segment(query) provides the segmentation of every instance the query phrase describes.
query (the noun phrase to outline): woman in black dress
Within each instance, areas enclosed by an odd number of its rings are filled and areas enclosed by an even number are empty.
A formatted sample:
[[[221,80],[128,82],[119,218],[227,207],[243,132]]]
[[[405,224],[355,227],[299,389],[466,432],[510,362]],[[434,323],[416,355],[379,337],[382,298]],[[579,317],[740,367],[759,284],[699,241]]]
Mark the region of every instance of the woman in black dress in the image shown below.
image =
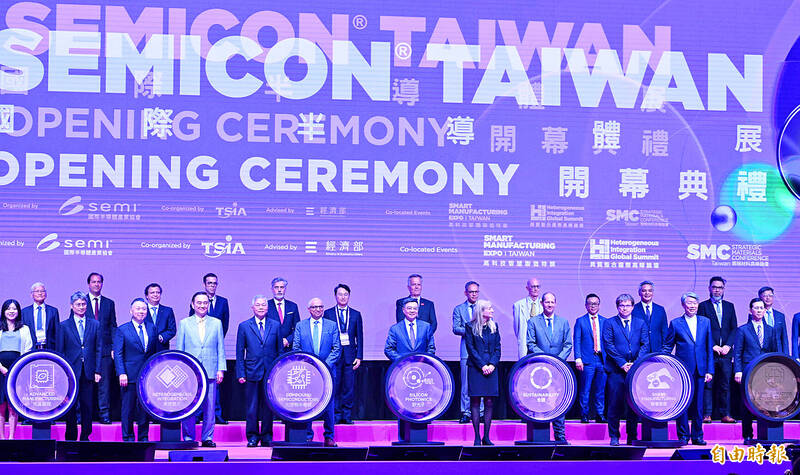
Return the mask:
[[[489,300],[478,300],[475,305],[471,321],[465,334],[465,342],[468,355],[468,369],[467,374],[471,416],[475,436],[474,445],[494,445],[489,438],[494,398],[499,395],[499,381],[497,369],[501,355],[500,337],[499,330],[493,319],[494,310]],[[485,415],[483,437],[479,436],[480,422],[480,398],[484,398],[484,411]]]

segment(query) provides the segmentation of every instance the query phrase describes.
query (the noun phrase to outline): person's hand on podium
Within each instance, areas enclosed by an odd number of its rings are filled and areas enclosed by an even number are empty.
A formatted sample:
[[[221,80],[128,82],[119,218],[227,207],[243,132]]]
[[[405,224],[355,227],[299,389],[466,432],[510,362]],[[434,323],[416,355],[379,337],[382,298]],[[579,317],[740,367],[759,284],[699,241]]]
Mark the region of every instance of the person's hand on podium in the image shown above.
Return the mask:
[[[216,382],[217,384],[221,384],[223,380],[224,374],[222,371],[217,371],[216,376]]]
[[[709,373],[706,373],[704,381],[707,383],[711,381],[713,379],[713,375]]]
[[[128,379],[127,374],[123,374],[119,375],[119,382],[121,387],[126,387],[128,384]]]
[[[95,372],[94,379],[96,383],[99,383],[101,379],[102,379],[100,374],[96,373]]]
[[[584,367],[584,365],[581,359],[579,358],[575,360],[576,369],[579,371],[583,371]]]
[[[736,382],[737,383],[741,384],[742,376],[742,372],[737,372],[736,374],[735,372],[734,378]]]

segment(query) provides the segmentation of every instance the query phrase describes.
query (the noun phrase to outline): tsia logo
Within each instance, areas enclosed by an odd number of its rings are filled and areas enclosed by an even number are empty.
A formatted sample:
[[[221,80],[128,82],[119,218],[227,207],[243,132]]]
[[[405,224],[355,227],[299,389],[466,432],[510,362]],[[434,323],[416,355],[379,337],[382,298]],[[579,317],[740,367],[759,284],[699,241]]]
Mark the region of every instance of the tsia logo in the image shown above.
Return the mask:
[[[66,200],[59,209],[59,215],[66,216],[76,215],[85,209],[91,213],[134,213],[138,212],[138,203],[116,202],[90,202],[85,205],[81,204],[82,198],[79,194]]]
[[[640,214],[639,210],[630,210],[612,209],[608,209],[606,213],[606,220],[611,221],[638,222],[640,218]]]
[[[237,202],[233,202],[230,207],[215,207],[219,218],[225,219],[233,217],[243,216],[247,216],[246,209],[242,207],[239,207]]]
[[[232,235],[225,235],[225,241],[217,242],[200,242],[204,249],[204,256],[211,258],[216,258],[223,255],[238,254],[244,255],[246,254],[242,243],[232,242]]]
[[[65,250],[65,254],[73,250],[89,250],[96,251],[103,250],[105,256],[105,251],[109,250],[111,246],[112,240],[108,239],[66,239],[60,241],[57,233],[50,233],[42,238],[39,242],[36,247],[38,251],[43,252],[51,251],[59,247],[63,244]]]
[[[730,260],[731,256],[731,247],[726,244],[716,245],[718,244],[691,244],[687,246],[687,258],[693,260]]]

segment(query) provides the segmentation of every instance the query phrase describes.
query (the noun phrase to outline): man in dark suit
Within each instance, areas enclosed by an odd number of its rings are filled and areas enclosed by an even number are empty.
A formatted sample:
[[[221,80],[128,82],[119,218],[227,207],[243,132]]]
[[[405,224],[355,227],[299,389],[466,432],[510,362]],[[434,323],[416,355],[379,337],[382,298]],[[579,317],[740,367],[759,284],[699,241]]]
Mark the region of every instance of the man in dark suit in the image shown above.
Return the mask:
[[[775,352],[777,348],[775,333],[772,328],[763,321],[766,309],[763,301],[757,297],[750,301],[750,318],[748,322],[738,328],[735,339],[734,348],[735,352],[734,359],[734,378],[737,384],[742,383],[744,369],[756,358],[763,353]],[[742,418],[742,435],[745,445],[752,441],[753,433],[752,424],[753,416],[745,407]]]
[[[101,381],[102,336],[100,325],[96,320],[86,317],[88,296],[81,292],[76,292],[70,297],[72,316],[60,323],[56,349],[68,361],[74,372],[77,379],[77,398],[80,403],[81,421],[81,427],[80,440],[87,442],[92,431],[92,417],[94,384]],[[78,404],[75,404],[66,416],[66,427],[65,440],[77,440],[78,436],[77,421]]]
[[[579,377],[581,385],[580,395],[581,417],[581,423],[588,423],[591,411],[589,399],[594,398],[596,417],[598,424],[607,422],[604,414],[605,402],[605,391],[606,375],[603,364],[602,332],[607,318],[599,315],[600,299],[595,293],[586,295],[585,302],[587,313],[577,319],[574,327],[573,338],[576,369],[580,372]]]
[[[334,392],[335,402],[335,416],[337,423],[352,424],[352,413],[355,391],[355,372],[360,366],[363,356],[363,330],[362,317],[359,311],[349,307],[350,289],[346,284],[339,284],[333,289],[337,305],[326,310],[322,316],[326,319],[332,321],[338,325],[342,354],[334,368],[336,387]]]
[[[649,332],[642,319],[636,319],[631,316],[634,304],[633,297],[628,294],[622,294],[615,299],[618,315],[607,320],[603,332],[603,348],[605,352],[605,368],[607,375],[606,391],[608,399],[608,427],[611,446],[619,445],[620,432],[619,425],[621,417],[625,414],[626,422],[627,443],[631,445],[637,436],[638,418],[626,403],[625,399],[626,387],[626,374],[636,361],[646,355],[649,351]]]
[[[726,280],[719,276],[714,276],[709,281],[709,289],[710,299],[700,303],[698,310],[698,315],[708,318],[711,324],[714,356],[714,379],[710,382],[705,384],[704,405],[704,423],[710,423],[714,412],[718,413],[723,423],[735,423],[730,411],[730,381],[732,374],[732,351],[737,329],[737,319],[734,305],[730,302],[723,300]]]
[[[300,315],[298,307],[296,303],[285,299],[285,295],[288,285],[288,281],[282,277],[276,277],[271,282],[271,290],[274,298],[268,301],[268,318],[279,323],[281,330],[281,335],[284,352],[292,351],[293,341],[296,326],[300,321]]]
[[[556,356],[565,361],[570,356],[573,345],[570,325],[565,319],[555,314],[556,298],[553,292],[545,292],[542,296],[541,301],[543,312],[528,320],[527,340],[528,354],[544,354]],[[556,442],[566,442],[565,433],[565,414],[551,422]]]
[[[409,297],[404,300],[402,307],[404,317],[403,321],[395,324],[390,327],[387,337],[384,353],[390,361],[394,361],[406,354],[418,352],[422,353],[435,354],[435,345],[433,333],[430,325],[426,322],[417,320],[419,306],[416,299]]]
[[[54,350],[57,345],[57,333],[60,321],[58,309],[46,304],[45,300],[47,296],[45,285],[40,282],[36,282],[31,287],[31,295],[33,300],[33,304],[22,309],[21,313],[22,323],[29,328],[31,335],[31,340],[36,348]]]
[[[799,361],[800,361],[800,345],[798,344],[800,341],[800,311],[793,316],[792,323],[792,341],[791,345],[792,351],[792,357]]]
[[[422,277],[418,274],[413,274],[408,277],[408,283],[409,297],[397,299],[396,304],[396,322],[401,322],[404,318],[403,303],[407,298],[411,298],[417,301],[418,305],[418,312],[417,321],[427,322],[431,328],[431,333],[434,334],[437,328],[437,323],[434,303],[427,299],[421,297],[422,285]]]
[[[695,390],[689,408],[679,416],[677,426],[679,439],[683,444],[687,444],[690,436],[694,445],[706,445],[703,436],[702,422],[703,418],[703,385],[713,379],[713,346],[710,323],[706,318],[697,318],[697,312],[699,299],[694,292],[686,292],[681,297],[681,302],[684,309],[684,314],[670,323],[665,343],[662,351],[670,354],[675,347],[675,357],[682,362],[693,379]],[[689,430],[689,414],[692,420],[691,434]]]
[[[208,273],[202,277],[205,292],[209,299],[209,307],[207,315],[217,318],[222,325],[223,339],[226,335],[228,330],[230,317],[229,316],[229,308],[227,299],[216,294],[219,285],[218,276],[213,273]],[[224,425],[229,422],[222,417],[220,390],[220,385],[216,385],[215,412],[215,423]],[[190,304],[189,316],[195,315],[194,308]]]
[[[664,344],[668,327],[667,316],[664,307],[653,302],[654,292],[654,286],[653,282],[647,280],[640,283],[638,292],[640,297],[640,302],[635,305],[632,314],[634,318],[642,319],[645,323],[648,329],[650,346],[647,352],[660,352]]]
[[[256,447],[260,441],[263,448],[271,446],[273,435],[273,414],[266,399],[267,391],[266,384],[268,373],[276,359],[282,351],[283,347],[279,324],[267,318],[268,305],[266,296],[256,295],[252,301],[253,317],[242,322],[238,325],[236,344],[236,373],[239,383],[245,385],[247,447]]]
[[[479,297],[479,284],[474,281],[468,281],[465,285],[465,289],[464,293],[466,300],[458,305],[454,308],[452,317],[453,325],[453,333],[460,336],[460,381],[461,385],[460,398],[460,408],[461,416],[459,420],[460,423],[468,423],[471,419],[470,399],[468,395],[468,355],[466,346],[465,335],[470,327],[470,323],[472,319],[474,310]],[[481,409],[480,414],[483,415],[484,411],[483,401],[481,401]]]
[[[324,306],[320,298],[312,298],[309,302],[308,307],[311,317],[301,322],[296,325],[293,340],[293,350],[316,354],[332,370],[336,365],[341,355],[341,348],[338,325],[323,318]],[[334,436],[334,416],[335,398],[332,398],[324,412],[323,418],[324,422],[324,447],[336,447]],[[309,441],[314,437],[310,421],[308,427],[308,437]],[[336,382],[334,377],[334,387]]]
[[[143,298],[137,298],[131,304],[130,312],[132,320],[119,326],[114,336],[114,359],[121,389],[121,425],[123,441],[134,442],[133,423],[134,417],[137,423],[138,442],[148,441],[149,420],[137,397],[137,390],[141,368],[149,357],[155,354],[158,341],[155,327],[148,318],[148,305]]]
[[[758,295],[765,305],[765,311],[764,322],[773,328],[775,335],[776,351],[784,354],[788,356],[790,353],[788,342],[786,319],[784,314],[773,307],[774,299],[774,289],[768,286],[764,286],[758,290]]]
[[[114,377],[114,365],[112,355],[113,335],[117,328],[115,301],[100,295],[105,281],[101,273],[92,272],[86,279],[89,286],[88,307],[86,314],[88,318],[97,320],[100,325],[100,333],[102,338],[101,377],[98,387],[98,401],[100,420],[101,424],[110,424],[110,385]]]
[[[170,340],[174,338],[177,332],[177,328],[175,316],[172,308],[164,305],[160,304],[162,289],[160,285],[156,283],[151,283],[145,289],[145,297],[147,301],[148,311],[147,318],[156,330],[155,352],[159,352],[170,348]]]

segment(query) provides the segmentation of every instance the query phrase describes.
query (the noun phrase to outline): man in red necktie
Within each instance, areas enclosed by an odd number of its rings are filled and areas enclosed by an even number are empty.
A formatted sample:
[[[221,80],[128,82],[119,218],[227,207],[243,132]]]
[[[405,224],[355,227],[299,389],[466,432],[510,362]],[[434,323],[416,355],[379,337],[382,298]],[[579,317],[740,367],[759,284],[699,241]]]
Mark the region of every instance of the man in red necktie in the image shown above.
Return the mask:
[[[276,277],[271,282],[271,289],[274,298],[269,301],[268,318],[277,321],[280,325],[281,330],[280,334],[283,341],[283,351],[291,351],[296,324],[300,322],[299,312],[297,304],[284,298],[288,285],[288,281],[282,277]]]

